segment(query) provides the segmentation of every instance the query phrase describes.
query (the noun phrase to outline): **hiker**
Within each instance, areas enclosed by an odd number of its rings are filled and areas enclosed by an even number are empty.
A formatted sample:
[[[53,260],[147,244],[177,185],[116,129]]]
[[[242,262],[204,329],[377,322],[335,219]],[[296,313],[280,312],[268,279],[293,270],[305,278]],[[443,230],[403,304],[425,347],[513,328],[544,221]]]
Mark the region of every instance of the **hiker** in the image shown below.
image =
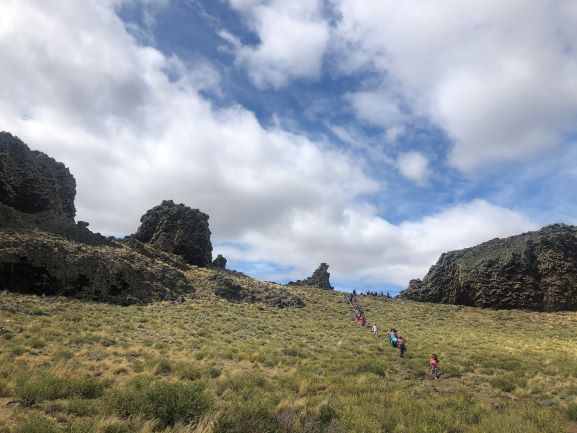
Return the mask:
[[[378,330],[377,325],[375,322],[372,327],[372,332],[374,337],[378,338]]]
[[[397,347],[397,342],[398,338],[397,337],[397,333],[396,329],[392,328],[389,333],[389,343],[390,343],[392,347]]]
[[[399,348],[400,352],[400,358],[404,358],[404,354],[406,350],[406,343],[403,337],[399,335],[397,339],[397,347]]]
[[[362,326],[365,326],[366,322],[366,319],[364,313],[361,313],[359,320],[359,324]]]
[[[356,297],[357,293],[356,295],[356,291],[354,288],[352,293],[353,297]]]
[[[429,360],[430,366],[431,367],[430,376],[436,378],[434,379],[438,379],[439,375],[439,362],[438,358],[436,354],[432,354]]]
[[[348,298],[348,302],[352,304],[353,302],[353,293],[349,293]]]

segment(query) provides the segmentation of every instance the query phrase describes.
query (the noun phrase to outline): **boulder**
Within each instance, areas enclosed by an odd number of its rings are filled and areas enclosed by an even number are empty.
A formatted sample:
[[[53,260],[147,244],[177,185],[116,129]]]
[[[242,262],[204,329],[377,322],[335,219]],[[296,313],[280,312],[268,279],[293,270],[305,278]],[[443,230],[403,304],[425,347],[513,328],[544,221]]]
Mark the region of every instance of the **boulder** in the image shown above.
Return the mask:
[[[330,283],[329,279],[331,274],[328,271],[329,266],[325,263],[321,263],[319,267],[313,273],[310,277],[304,280],[298,280],[295,282],[289,282],[288,285],[308,286],[328,290],[332,290],[334,289]]]
[[[577,310],[577,227],[560,224],[555,224],[539,230],[503,239],[495,239],[471,248],[442,254],[438,261],[422,280],[411,280],[407,289],[400,293],[399,298],[428,302],[433,302],[503,309],[527,309],[541,311]]]
[[[192,209],[184,204],[176,204],[171,200],[165,200],[159,205],[147,211],[140,219],[141,224],[133,238],[143,243],[151,245],[158,249],[181,256],[190,264],[204,267],[210,265],[212,261],[212,249],[208,219],[208,215],[196,209]]]

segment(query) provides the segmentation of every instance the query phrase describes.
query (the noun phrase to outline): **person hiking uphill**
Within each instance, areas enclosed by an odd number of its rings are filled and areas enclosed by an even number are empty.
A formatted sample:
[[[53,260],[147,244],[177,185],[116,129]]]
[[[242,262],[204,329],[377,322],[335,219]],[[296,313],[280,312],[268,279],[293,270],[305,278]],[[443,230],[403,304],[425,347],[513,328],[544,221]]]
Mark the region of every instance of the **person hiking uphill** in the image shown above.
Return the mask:
[[[439,375],[439,362],[438,358],[436,354],[432,354],[429,360],[430,366],[431,367],[430,376],[436,378],[434,379],[438,379]]]
[[[399,348],[400,354],[400,358],[404,358],[404,354],[406,351],[406,344],[405,339],[401,336],[399,335],[397,339],[397,347]]]
[[[376,323],[374,324],[373,325],[371,329],[374,337],[378,338],[378,328]]]
[[[397,347],[397,342],[398,338],[397,337],[397,333],[396,329],[392,328],[389,333],[389,343],[390,343],[392,347]]]
[[[351,305],[353,302],[353,293],[349,293],[348,297],[348,301]]]

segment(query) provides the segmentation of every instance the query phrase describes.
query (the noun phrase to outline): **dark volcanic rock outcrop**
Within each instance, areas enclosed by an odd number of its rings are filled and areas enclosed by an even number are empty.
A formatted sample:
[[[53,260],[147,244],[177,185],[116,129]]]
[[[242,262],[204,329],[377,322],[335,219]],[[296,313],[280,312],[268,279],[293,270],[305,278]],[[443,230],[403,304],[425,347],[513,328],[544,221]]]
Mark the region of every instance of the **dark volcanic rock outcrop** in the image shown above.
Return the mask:
[[[121,245],[89,231],[87,222],[74,222],[75,180],[65,166],[40,152],[30,150],[26,144],[7,133],[0,133],[0,289],[23,293],[72,296],[121,304],[144,303],[160,300],[178,300],[195,292],[184,272],[187,265],[183,259],[154,249],[133,240]]]
[[[5,205],[27,214],[49,213],[55,216],[59,216],[73,222],[75,214],[74,200],[76,183],[69,171],[64,165],[43,153],[38,151],[31,151],[26,144],[17,138],[6,132],[0,132],[0,202]]]
[[[212,247],[210,238],[211,234],[208,223],[208,215],[196,209],[192,209],[182,204],[176,204],[171,200],[165,200],[159,205],[147,211],[141,218],[141,225],[133,237],[139,241],[153,246],[161,250],[182,256],[188,263],[199,266],[206,266],[212,263]]]
[[[304,303],[301,298],[290,293],[286,290],[281,288],[254,281],[250,285],[236,280],[223,274],[214,274],[209,280],[215,294],[220,297],[232,302],[250,302],[248,303],[261,302],[278,308],[295,307],[303,307]]]
[[[24,232],[20,233],[0,231],[0,289],[29,294],[62,295],[121,304],[140,304],[162,300],[178,300],[192,295],[194,291],[183,271],[170,265],[170,257],[166,262],[157,260],[159,253],[152,251],[147,255],[141,254],[127,246],[118,244],[114,245],[96,246],[72,242],[62,237],[50,233],[34,232]]]
[[[220,254],[212,261],[212,267],[220,269],[226,269],[227,259]]]
[[[403,299],[505,309],[518,308],[542,311],[577,310],[577,227],[560,224],[555,224],[539,230],[504,239],[495,239],[475,247],[443,254],[422,280],[412,280],[408,288],[398,296]]]
[[[334,289],[330,283],[329,279],[331,274],[327,271],[329,266],[325,263],[321,263],[319,267],[313,272],[312,276],[304,280],[298,280],[295,282],[290,282],[287,284],[292,285],[305,286],[316,287],[321,289],[332,290]]]

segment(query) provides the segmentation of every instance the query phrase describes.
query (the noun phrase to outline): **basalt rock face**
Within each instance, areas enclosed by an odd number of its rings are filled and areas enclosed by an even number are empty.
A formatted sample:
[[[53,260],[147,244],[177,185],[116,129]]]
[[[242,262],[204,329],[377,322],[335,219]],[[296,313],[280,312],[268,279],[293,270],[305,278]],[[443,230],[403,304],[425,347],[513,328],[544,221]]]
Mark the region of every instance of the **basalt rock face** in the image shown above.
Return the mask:
[[[158,261],[159,252],[151,251],[146,255],[137,252],[131,247],[117,243],[97,247],[71,241],[55,234],[43,232],[6,232],[0,230],[0,289],[26,294],[49,295],[59,295],[126,305],[147,303],[164,300],[177,301],[193,295],[194,291],[184,273],[170,262],[170,258],[160,257],[166,261]]]
[[[165,200],[159,205],[147,211],[141,218],[141,225],[133,236],[136,240],[153,246],[161,250],[181,256],[190,264],[201,266],[208,266],[212,261],[212,247],[210,238],[211,234],[208,223],[208,215],[196,209],[192,209],[182,204],[176,204],[171,200]]]
[[[56,217],[61,217],[71,222],[74,222],[75,210],[74,201],[76,184],[74,178],[64,165],[43,153],[38,151],[31,151],[26,144],[19,139],[6,132],[0,132],[0,202],[23,213],[30,214],[49,213]]]
[[[399,295],[400,298],[426,302],[434,302],[504,309],[517,308],[544,311],[577,310],[577,227],[560,224],[555,224],[539,230],[504,239],[495,239],[475,247],[443,254],[422,280],[411,280],[408,288]]]
[[[319,267],[313,272],[312,276],[304,280],[298,280],[295,282],[289,282],[288,285],[308,286],[328,290],[332,290],[334,289],[330,283],[330,274],[328,271],[329,266],[325,263],[321,263]]]

